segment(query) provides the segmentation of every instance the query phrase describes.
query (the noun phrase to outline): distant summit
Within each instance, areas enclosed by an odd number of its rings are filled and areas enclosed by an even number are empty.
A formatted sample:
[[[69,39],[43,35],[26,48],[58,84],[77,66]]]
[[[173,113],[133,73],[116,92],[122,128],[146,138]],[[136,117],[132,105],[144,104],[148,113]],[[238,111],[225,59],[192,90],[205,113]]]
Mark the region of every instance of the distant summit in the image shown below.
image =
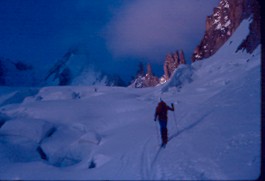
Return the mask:
[[[58,59],[55,63],[50,69],[46,75],[45,80],[45,85],[57,85],[61,86],[72,85],[94,85],[115,86],[125,86],[126,84],[119,75],[105,73],[99,70],[95,69],[93,65],[89,64],[89,57],[87,52],[82,49],[82,47],[75,47],[68,49],[61,59]]]
[[[214,8],[214,11],[212,15],[207,17],[206,22],[206,30],[203,38],[200,43],[196,48],[192,56],[192,62],[204,59],[209,57],[216,53],[220,47],[224,44],[235,31],[242,21],[242,20],[250,18],[253,19],[249,27],[249,34],[246,38],[241,44],[236,51],[242,50],[246,50],[248,53],[252,53],[260,43],[261,36],[260,27],[260,14],[259,5],[257,0],[221,0],[218,7]]]
[[[147,69],[146,73],[145,73],[143,64],[141,63],[140,62],[136,76],[129,86],[130,87],[134,88],[138,88],[153,87],[159,84],[159,78],[153,75],[152,69],[150,64],[147,64]]]

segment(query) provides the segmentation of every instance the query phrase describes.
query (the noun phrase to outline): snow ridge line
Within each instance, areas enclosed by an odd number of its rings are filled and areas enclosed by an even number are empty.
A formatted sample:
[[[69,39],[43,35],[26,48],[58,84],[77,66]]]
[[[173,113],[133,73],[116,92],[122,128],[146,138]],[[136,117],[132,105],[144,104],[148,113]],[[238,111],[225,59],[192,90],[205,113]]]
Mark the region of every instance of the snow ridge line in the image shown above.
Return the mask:
[[[39,92],[40,91],[39,88],[27,88],[29,89],[25,88],[27,89],[23,89],[9,92],[10,96],[8,95],[7,94],[7,99],[1,102],[0,103],[0,107],[1,107],[11,104],[19,104],[23,103],[24,100],[28,97],[32,97],[36,96]]]

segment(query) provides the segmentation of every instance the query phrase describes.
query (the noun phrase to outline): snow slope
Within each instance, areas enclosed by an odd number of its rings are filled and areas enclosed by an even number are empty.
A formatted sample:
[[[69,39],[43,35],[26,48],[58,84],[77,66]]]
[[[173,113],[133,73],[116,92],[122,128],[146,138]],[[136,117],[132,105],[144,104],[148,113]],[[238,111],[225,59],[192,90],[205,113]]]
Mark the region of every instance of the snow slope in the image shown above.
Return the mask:
[[[260,122],[260,47],[251,55],[243,53],[234,53],[234,47],[240,43],[247,31],[249,22],[244,21],[230,41],[214,56],[209,59],[189,65],[181,66],[176,70],[173,79],[161,87],[140,89],[97,86],[86,86],[46,87],[35,89],[20,88],[14,89],[2,87],[0,99],[0,179],[13,179],[56,180],[60,179],[81,180],[99,179],[164,180],[168,179],[177,180],[187,179],[192,180],[221,180],[256,179],[260,173]],[[159,149],[160,139],[158,133],[158,124],[154,121],[154,110],[161,96],[168,104],[174,102],[176,110],[168,113],[169,119],[168,125],[169,137],[169,143],[165,149]]]

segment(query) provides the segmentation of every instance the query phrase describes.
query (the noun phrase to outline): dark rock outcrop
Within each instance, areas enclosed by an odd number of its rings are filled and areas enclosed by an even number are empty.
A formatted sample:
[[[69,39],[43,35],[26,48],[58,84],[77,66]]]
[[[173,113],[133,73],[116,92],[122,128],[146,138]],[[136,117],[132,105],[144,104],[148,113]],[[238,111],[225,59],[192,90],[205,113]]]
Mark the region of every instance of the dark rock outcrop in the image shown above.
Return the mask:
[[[169,80],[172,74],[177,67],[181,64],[186,64],[186,63],[183,51],[181,50],[179,51],[174,52],[176,53],[171,53],[167,54],[165,59],[164,66],[164,76],[162,77],[163,81],[165,78],[165,80]]]
[[[203,38],[200,43],[196,48],[192,56],[192,62],[210,57],[211,56],[218,51],[218,50],[228,39],[234,32],[243,20],[251,17],[252,14],[252,22],[250,26],[250,33],[246,39],[242,43],[238,49],[238,50],[242,50],[246,49],[250,53],[255,49],[260,42],[260,28],[259,5],[257,0],[221,0],[218,7],[214,8],[214,13],[206,18],[206,30]]]
[[[156,86],[159,82],[159,81],[158,77],[154,76],[152,72],[151,66],[149,63],[147,66],[147,74],[145,76],[144,86],[147,87],[152,87]]]
[[[171,77],[175,69],[181,64],[186,64],[184,53],[182,50],[178,50],[173,53],[168,53],[164,61],[164,74],[162,77],[158,78],[157,76],[153,75],[152,69],[150,64],[147,65],[147,72],[145,75],[143,65],[141,62],[139,65],[138,72],[137,70],[136,78],[133,78],[133,80],[130,86],[130,87],[139,88],[149,87],[153,87],[159,84],[162,84],[168,81]]]
[[[63,56],[63,57],[56,62],[46,75],[45,80],[46,82],[51,76],[55,76],[52,78],[54,82],[57,78],[58,79],[60,80],[59,85],[67,85],[69,84],[65,84],[65,80],[64,79],[66,71],[67,71],[67,76],[71,76],[70,75],[71,70],[67,67],[67,64],[72,56],[77,54],[78,53],[78,49],[76,48],[70,48]],[[67,77],[67,83],[70,83],[70,80],[73,78],[69,77]],[[65,73],[64,72],[65,70]]]
[[[137,88],[153,87],[159,84],[159,78],[154,75],[153,74],[152,69],[150,64],[147,65],[147,72],[148,73],[144,74],[143,69],[143,64],[139,64],[139,70],[137,72],[136,78],[133,80],[130,86],[130,87]]]
[[[247,37],[243,41],[238,48],[237,51],[242,50],[246,50],[246,52],[251,54],[257,47],[260,44],[261,40],[261,24],[260,9],[259,4],[258,2],[254,0],[255,1],[251,1],[251,5],[250,5],[253,15],[252,19],[253,19],[249,27],[250,32],[249,33]]]

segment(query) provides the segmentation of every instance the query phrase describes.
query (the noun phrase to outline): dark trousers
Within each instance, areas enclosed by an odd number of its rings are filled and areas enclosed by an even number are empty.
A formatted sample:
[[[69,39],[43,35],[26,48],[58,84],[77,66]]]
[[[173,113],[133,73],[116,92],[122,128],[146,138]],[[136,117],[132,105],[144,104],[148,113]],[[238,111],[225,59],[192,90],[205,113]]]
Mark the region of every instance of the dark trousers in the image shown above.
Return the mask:
[[[162,141],[165,145],[166,144],[168,140],[168,134],[167,125],[167,121],[161,120],[159,120],[160,128],[161,135]]]

